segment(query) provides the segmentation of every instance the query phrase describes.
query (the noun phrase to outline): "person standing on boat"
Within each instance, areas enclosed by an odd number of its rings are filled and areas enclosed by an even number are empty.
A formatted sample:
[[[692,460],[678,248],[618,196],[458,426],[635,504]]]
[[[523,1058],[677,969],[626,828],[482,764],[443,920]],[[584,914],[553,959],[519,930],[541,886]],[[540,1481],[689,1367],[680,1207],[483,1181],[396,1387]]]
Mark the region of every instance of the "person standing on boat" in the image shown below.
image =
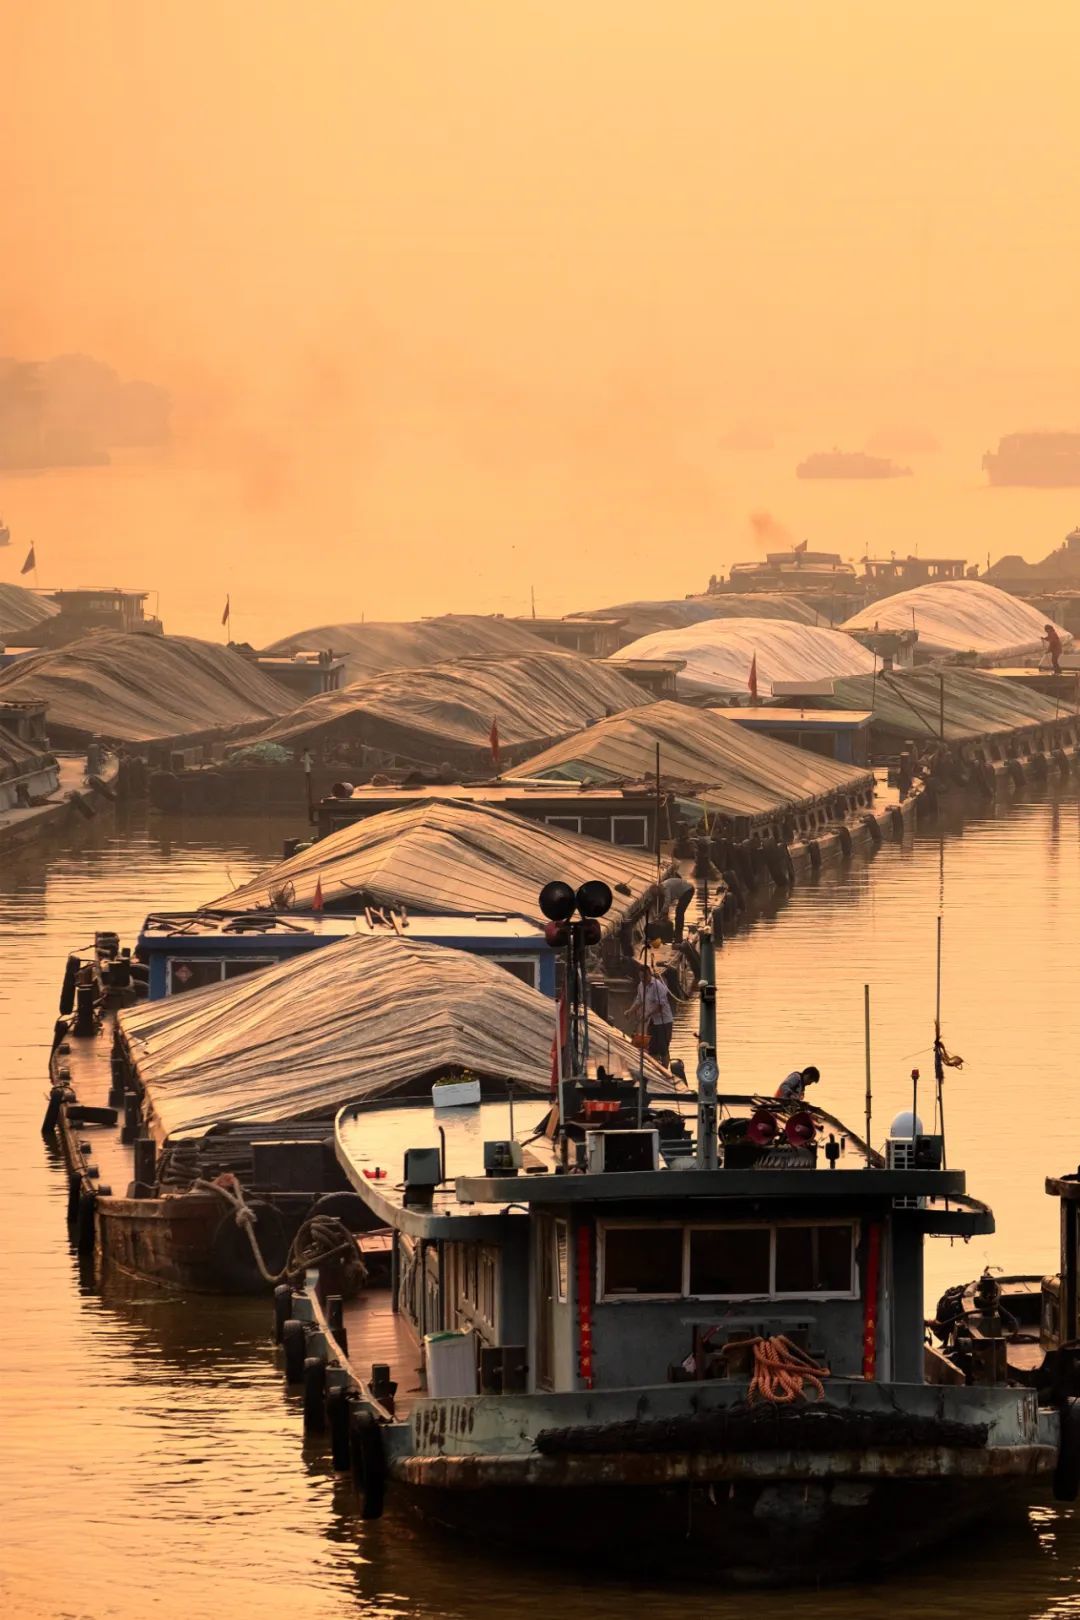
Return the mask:
[[[683,937],[685,916],[694,892],[694,884],[676,871],[660,884],[663,906],[668,913],[674,905],[674,942],[680,942]]]
[[[648,1053],[663,1065],[668,1065],[674,1014],[668,986],[660,974],[646,964],[638,963],[640,976],[637,992],[628,1012],[638,1027],[644,1024],[649,1037]]]
[[[1056,676],[1061,674],[1060,660],[1062,649],[1062,642],[1057,629],[1052,623],[1045,623],[1044,628],[1044,635],[1041,639],[1046,643],[1052,667],[1052,671]]]
[[[807,1086],[816,1083],[820,1080],[819,1070],[813,1066],[790,1072],[781,1083],[774,1096],[778,1100],[789,1102],[800,1102],[804,1100]]]

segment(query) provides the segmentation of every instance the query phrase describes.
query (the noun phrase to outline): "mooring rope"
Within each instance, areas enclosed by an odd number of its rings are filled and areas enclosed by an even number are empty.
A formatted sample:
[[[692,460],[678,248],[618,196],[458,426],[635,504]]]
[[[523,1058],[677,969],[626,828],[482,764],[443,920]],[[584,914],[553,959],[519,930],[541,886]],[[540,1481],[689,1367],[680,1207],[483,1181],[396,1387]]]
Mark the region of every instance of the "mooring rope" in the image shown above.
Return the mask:
[[[282,1271],[273,1274],[267,1266],[256,1235],[257,1214],[248,1204],[241,1186],[234,1176],[228,1174],[213,1181],[196,1178],[190,1190],[212,1192],[224,1199],[234,1213],[235,1224],[246,1234],[257,1267],[264,1280],[271,1286],[287,1281],[298,1274],[339,1254],[351,1251],[361,1266],[354,1236],[337,1216],[314,1215],[302,1224],[294,1239]]]
[[[722,1347],[720,1354],[725,1357],[738,1351],[751,1350],[753,1355],[753,1369],[748,1392],[748,1402],[753,1405],[759,1399],[775,1405],[789,1404],[800,1398],[806,1398],[808,1386],[816,1389],[818,1399],[824,1399],[823,1378],[830,1376],[830,1369],[815,1363],[808,1354],[782,1334],[770,1337],[757,1337],[731,1342]]]

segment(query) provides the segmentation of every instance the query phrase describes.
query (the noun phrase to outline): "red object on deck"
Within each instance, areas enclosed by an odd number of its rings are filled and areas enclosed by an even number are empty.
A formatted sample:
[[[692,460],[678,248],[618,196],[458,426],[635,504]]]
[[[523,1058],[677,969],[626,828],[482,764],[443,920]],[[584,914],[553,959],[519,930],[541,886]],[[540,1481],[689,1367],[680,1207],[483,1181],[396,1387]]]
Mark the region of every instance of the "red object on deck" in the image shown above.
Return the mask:
[[[877,1371],[877,1336],[880,1272],[881,1225],[875,1221],[867,1228],[867,1247],[865,1269],[864,1298],[863,1377],[869,1381],[875,1380]]]
[[[593,1333],[591,1267],[591,1232],[588,1225],[583,1224],[578,1227],[576,1236],[577,1258],[578,1373],[583,1385],[588,1389],[593,1389]]]

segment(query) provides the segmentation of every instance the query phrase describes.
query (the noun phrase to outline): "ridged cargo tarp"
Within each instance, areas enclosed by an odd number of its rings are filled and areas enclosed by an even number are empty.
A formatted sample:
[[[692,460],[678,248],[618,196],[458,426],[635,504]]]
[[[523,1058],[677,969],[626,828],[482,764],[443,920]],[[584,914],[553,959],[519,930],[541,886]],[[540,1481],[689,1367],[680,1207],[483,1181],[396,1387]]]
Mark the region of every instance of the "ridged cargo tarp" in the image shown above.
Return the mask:
[[[973,651],[984,661],[1001,663],[1046,652],[1041,641],[1046,616],[1021,600],[979,580],[939,580],[873,602],[845,622],[844,630],[918,630],[917,652],[922,656],[937,657]],[[1073,637],[1059,626],[1062,644],[1069,645]]]
[[[8,778],[20,775],[29,770],[36,767],[39,763],[52,757],[47,751],[26,743],[15,734],[4,726],[2,708],[0,708],[0,778]]]
[[[311,699],[260,734],[260,740],[299,744],[338,740],[362,744],[416,763],[485,769],[493,763],[490,740],[493,722],[497,725],[501,757],[515,757],[577,730],[609,712],[634,707],[649,699],[611,664],[586,659],[572,653],[539,651],[496,658],[465,658],[423,669],[393,671]]]
[[[50,733],[141,743],[256,727],[289,710],[296,702],[292,695],[261,672],[251,661],[229,648],[193,638],[101,631],[61,647],[28,655],[0,673],[0,701],[45,701]]]
[[[687,667],[676,677],[679,693],[688,696],[746,696],[752,662],[756,658],[757,690],[761,697],[772,695],[773,681],[818,680],[873,671],[875,657],[847,634],[822,627],[785,621],[743,617],[711,619],[678,629],[660,631],[625,646],[614,655],[614,659],[684,659]]]
[[[601,784],[636,783],[655,776],[657,744],[660,748],[661,786],[682,796],[691,796],[724,815],[758,818],[793,810],[837,792],[853,793],[873,782],[872,774],[755,733],[710,711],[666,701],[605,720],[524,762],[516,771],[517,776]]]
[[[266,648],[265,652],[290,655],[299,650],[329,650],[345,659],[347,679],[352,682],[393,669],[426,667],[460,657],[506,655],[537,650],[537,637],[517,623],[493,616],[448,615],[435,618],[402,622],[346,622],[310,628],[282,638]]]
[[[736,617],[775,619],[798,623],[827,624],[808,600],[797,596],[746,592],[627,602],[570,617],[612,617],[626,620],[620,634],[626,643],[663,629],[679,628],[709,620]]]
[[[1046,695],[998,676],[954,668],[926,668],[837,681],[831,698],[816,700],[829,707],[866,709],[872,712],[871,730],[874,737],[939,741],[942,691],[945,705],[945,740],[955,742],[1009,733],[1065,718],[1068,712]]]
[[[549,1093],[554,1022],[554,1003],[495,963],[443,947],[398,939],[357,936],[261,971],[123,1011],[119,1016],[121,1032],[145,1090],[149,1123],[158,1140],[196,1134],[225,1122],[266,1123],[331,1118],[346,1103],[396,1094],[419,1094],[440,1073],[459,1068],[493,1081],[511,1080],[539,1096]],[[595,1015],[589,1019],[592,1049],[627,1075],[639,1073],[638,1049]],[[646,1058],[646,1076],[652,1089],[674,1090],[672,1077]]]
[[[45,620],[57,616],[59,611],[56,604],[34,592],[14,584],[0,582],[0,639],[15,643],[21,632],[33,629]]]
[[[453,801],[430,801],[417,806],[379,813],[342,828],[218,899],[204,903],[203,911],[264,909],[282,894],[294,909],[310,909],[318,882],[327,908],[355,909],[357,894],[369,895],[372,905],[406,906],[409,911],[470,917],[486,913],[503,913],[543,924],[536,896],[545,883],[558,877],[578,886],[591,877],[605,880],[614,891],[614,903],[602,926],[612,929],[637,909],[657,874],[653,857],[519,817],[501,809]]]

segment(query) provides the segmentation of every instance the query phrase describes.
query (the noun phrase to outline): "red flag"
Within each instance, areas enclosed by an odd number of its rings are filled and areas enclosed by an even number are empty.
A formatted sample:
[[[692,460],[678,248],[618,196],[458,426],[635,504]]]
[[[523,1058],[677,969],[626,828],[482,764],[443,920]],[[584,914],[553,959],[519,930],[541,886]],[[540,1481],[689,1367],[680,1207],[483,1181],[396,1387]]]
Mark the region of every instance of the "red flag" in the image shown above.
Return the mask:
[[[493,717],[489,738],[492,757],[494,765],[498,769],[500,762],[500,751],[499,736],[497,722],[497,717]]]
[[[749,675],[748,684],[748,688],[751,698],[756,701],[758,697],[758,686],[756,660],[756,651],[752,658]]]
[[[808,542],[805,538],[800,544],[796,545],[793,549],[793,554],[797,555],[806,553],[808,548]]]
[[[227,595],[221,622],[222,626],[227,625],[230,620],[230,597]]]
[[[321,886],[321,873],[317,878],[316,886],[313,898],[312,907],[313,912],[322,913],[324,909],[324,903],[323,894]]]
[[[23,575],[36,570],[36,566],[35,549],[32,543],[20,572]]]

